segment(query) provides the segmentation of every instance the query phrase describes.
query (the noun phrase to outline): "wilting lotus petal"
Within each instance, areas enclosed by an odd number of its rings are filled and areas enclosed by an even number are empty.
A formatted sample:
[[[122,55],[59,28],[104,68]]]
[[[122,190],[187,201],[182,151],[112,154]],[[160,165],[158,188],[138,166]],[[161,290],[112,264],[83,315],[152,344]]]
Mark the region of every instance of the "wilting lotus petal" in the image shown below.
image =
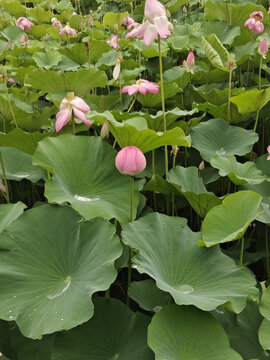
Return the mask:
[[[57,113],[56,118],[56,122],[55,126],[56,132],[59,132],[62,128],[63,127],[68,123],[71,117],[72,113],[72,108],[67,108]]]

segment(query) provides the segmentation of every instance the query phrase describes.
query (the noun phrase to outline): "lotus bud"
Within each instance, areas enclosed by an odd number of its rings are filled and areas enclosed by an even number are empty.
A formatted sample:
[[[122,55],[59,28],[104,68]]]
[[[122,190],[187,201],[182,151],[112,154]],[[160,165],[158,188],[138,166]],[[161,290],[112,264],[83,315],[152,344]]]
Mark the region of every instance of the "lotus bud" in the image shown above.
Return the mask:
[[[201,171],[205,168],[205,164],[203,160],[199,165],[199,170]]]
[[[267,148],[268,153],[270,154],[270,146],[270,144]],[[267,160],[270,160],[270,155],[267,157]]]
[[[0,180],[0,191],[4,193],[6,193],[6,189],[4,184],[3,183],[1,179]]]
[[[268,49],[267,39],[265,37],[261,42],[258,49],[258,53],[262,56],[263,59],[266,59],[266,56]]]
[[[109,125],[108,120],[106,120],[101,129],[100,135],[102,139],[107,139],[109,136],[110,131],[109,130]]]
[[[174,157],[175,156],[176,157],[179,150],[179,147],[175,145],[172,146],[171,155],[172,153]]]
[[[183,12],[186,13],[187,13],[187,7],[185,6],[183,6]]]
[[[144,155],[141,150],[134,146],[128,146],[130,147],[126,147],[119,151],[115,159],[115,163],[116,167],[121,174],[132,176],[138,175],[140,173],[145,169],[146,165],[146,159]]]

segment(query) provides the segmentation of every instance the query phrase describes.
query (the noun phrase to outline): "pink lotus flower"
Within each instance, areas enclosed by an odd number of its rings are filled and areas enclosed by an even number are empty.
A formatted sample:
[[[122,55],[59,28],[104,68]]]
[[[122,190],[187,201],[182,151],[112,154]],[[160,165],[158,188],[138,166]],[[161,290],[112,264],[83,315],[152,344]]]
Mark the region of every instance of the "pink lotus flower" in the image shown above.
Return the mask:
[[[205,168],[205,164],[203,160],[199,165],[199,170],[201,171]]]
[[[12,78],[8,78],[8,80],[6,80],[12,84],[15,84],[15,80]]]
[[[76,30],[70,27],[68,23],[67,22],[66,26],[60,29],[59,35],[63,36],[64,35],[76,36]]]
[[[138,23],[134,21],[134,19],[128,16],[125,18],[124,19],[122,23],[122,25],[127,26],[128,31],[129,30],[135,28],[139,25]]]
[[[268,13],[269,15],[270,13],[270,8],[269,6]]]
[[[61,29],[62,29],[62,25],[60,21],[58,20],[56,19],[58,18],[52,18],[51,21],[53,27],[57,27]]]
[[[23,45],[30,44],[30,42],[27,35],[26,34],[22,34],[20,38],[20,43]]]
[[[195,63],[195,59],[194,55],[192,51],[190,51],[188,55],[186,60],[183,61],[183,64],[187,71],[188,72],[192,73],[193,74],[194,74],[193,67]]]
[[[171,23],[168,22],[166,10],[160,2],[156,0],[146,0],[144,14],[147,19],[148,20],[137,28],[133,29],[130,33],[126,35],[126,38],[131,38],[135,37],[139,38],[143,38],[146,46],[149,46],[154,40],[158,38],[158,34],[161,39],[165,38],[171,34],[173,28]]]
[[[258,33],[262,33],[264,30],[264,26],[262,22],[261,22],[263,19],[263,13],[259,11],[255,12],[253,12],[249,15],[249,19],[245,22],[244,26],[248,26],[249,29],[253,29],[252,30],[254,34]]]
[[[34,25],[33,23],[26,18],[25,17],[21,17],[17,19],[16,26],[19,27],[23,30],[31,30],[31,26]]]
[[[130,96],[138,92],[139,92],[144,95],[148,92],[150,92],[148,93],[158,94],[159,90],[159,85],[156,85],[151,82],[150,82],[147,80],[140,79],[135,82],[137,83],[129,86],[124,86],[122,89],[122,93],[128,93]]]
[[[88,24],[90,26],[94,26],[94,21],[92,15],[91,14],[89,15]]]
[[[91,121],[86,119],[85,116],[86,113],[90,112],[90,108],[85,102],[82,98],[76,96],[75,97],[73,92],[67,94],[67,98],[66,96],[62,101],[60,105],[60,110],[56,115],[56,122],[55,126],[56,132],[59,132],[69,121],[73,114],[75,122],[79,123],[84,122],[87,126],[91,126],[92,122]]]
[[[270,154],[270,146],[270,144],[267,148],[268,153]],[[270,155],[267,157],[267,160],[270,160]]]
[[[72,14],[72,16],[79,15],[74,11]]]
[[[115,49],[119,49],[121,47],[118,44],[118,35],[112,35],[112,36],[111,40],[108,40],[106,41],[108,45],[109,45],[113,48]]]
[[[265,37],[261,42],[258,49],[258,53],[262,56],[262,58],[266,59],[266,56],[268,49],[267,39]]]
[[[134,176],[140,173],[145,169],[146,165],[146,159],[144,155],[141,150],[134,146],[128,146],[130,147],[126,147],[119,151],[115,159],[115,163],[116,167],[120,173],[125,175]]]

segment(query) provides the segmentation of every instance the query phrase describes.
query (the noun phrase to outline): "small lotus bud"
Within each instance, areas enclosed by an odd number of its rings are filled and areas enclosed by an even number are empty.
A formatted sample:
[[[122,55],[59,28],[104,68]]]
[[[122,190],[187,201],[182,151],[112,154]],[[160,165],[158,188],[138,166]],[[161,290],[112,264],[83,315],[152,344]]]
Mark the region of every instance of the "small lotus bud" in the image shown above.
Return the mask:
[[[205,164],[203,160],[199,165],[199,170],[201,171],[205,168]]]
[[[268,49],[267,39],[265,37],[261,42],[258,49],[258,53],[262,56],[262,58],[266,59],[266,56]]]
[[[187,7],[185,6],[183,6],[183,12],[187,13]]]
[[[1,179],[0,180],[0,191],[4,193],[6,193],[6,189],[4,184],[3,183]]]
[[[109,130],[109,124],[107,120],[106,120],[101,129],[100,135],[102,139],[107,139],[109,136],[110,131]]]
[[[270,144],[267,148],[267,150],[269,154],[269,157],[268,155],[267,160],[270,160]]]
[[[126,147],[119,151],[115,159],[115,165],[119,172],[125,175],[134,176],[140,173],[145,169],[146,165],[146,159],[144,155],[141,150],[134,146],[128,146],[130,147]]]

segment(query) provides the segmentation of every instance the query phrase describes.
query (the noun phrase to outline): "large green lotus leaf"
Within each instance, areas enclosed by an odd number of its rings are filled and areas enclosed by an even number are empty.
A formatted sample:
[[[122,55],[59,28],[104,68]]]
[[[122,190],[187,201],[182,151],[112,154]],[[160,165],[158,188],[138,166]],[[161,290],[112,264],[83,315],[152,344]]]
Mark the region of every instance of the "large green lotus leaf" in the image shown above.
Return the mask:
[[[119,29],[124,19],[129,15],[128,12],[120,13],[116,13],[108,12],[104,15],[103,20],[103,25],[111,27],[113,29],[115,25],[117,25]]]
[[[261,345],[264,350],[270,350],[270,335],[269,337],[270,331],[270,319],[264,319],[259,329],[259,340]]]
[[[153,191],[156,193],[168,194],[172,194],[176,191],[174,191],[174,186],[172,185],[162,177],[160,175],[156,174],[154,174],[151,179],[147,182],[143,188],[144,191]]]
[[[263,291],[263,294],[260,303],[259,308],[262,315],[266,318],[270,320],[270,288],[269,285],[267,289]]]
[[[243,358],[230,348],[230,343],[223,328],[212,315],[190,306],[178,306],[174,304],[163,309],[153,317],[148,330],[148,343],[155,353],[155,360],[193,360],[197,359],[202,360],[240,360]]]
[[[158,94],[147,93],[146,95],[140,94],[138,94],[137,99],[143,106],[147,108],[156,107],[161,105],[161,92],[160,90]],[[171,83],[164,82],[164,100],[168,99],[172,97],[178,93],[184,91],[174,82],[169,82]]]
[[[24,336],[35,338],[39,338],[44,334],[72,328],[88,320],[93,314],[92,294],[98,291],[106,290],[114,280],[117,275],[113,265],[115,260],[120,256],[122,249],[118,238],[115,234],[115,227],[107,221],[99,218],[88,222],[78,222],[81,218],[70,207],[58,207],[51,205],[43,205],[28,211],[23,214],[0,235],[1,250],[0,255],[1,262],[0,271],[1,278],[0,291],[0,300],[1,304],[0,317],[5,320],[15,320]]]
[[[192,146],[198,150],[204,160],[209,161],[216,155],[226,156],[235,155],[244,155],[251,151],[253,144],[258,141],[258,135],[252,130],[246,130],[242,128],[228,125],[226,121],[222,119],[212,119],[205,122],[201,123],[191,130]]]
[[[268,16],[265,7],[257,4],[248,3],[240,4],[231,4],[229,7],[227,2],[218,1],[208,1],[204,3],[204,15],[205,19],[210,20],[220,20],[224,21],[228,23],[230,22],[230,6],[231,8],[231,24],[234,25],[239,26],[239,25],[243,27],[250,14],[255,11],[259,11],[263,12],[264,16],[264,23],[268,23]]]
[[[233,42],[236,36],[238,36],[242,33],[239,26],[229,26],[227,22],[219,21],[207,21],[205,22],[201,22],[201,29],[200,29],[205,35],[210,34],[215,34],[222,44],[226,44],[231,45]]]
[[[138,303],[141,308],[147,311],[152,311],[157,312],[163,307],[169,304],[171,298],[170,294],[162,291],[158,288],[153,280],[149,279],[135,282],[132,282],[128,290],[128,294],[130,298]]]
[[[264,154],[256,159],[255,163],[257,168],[262,171],[262,173],[266,175],[266,176],[270,178],[270,169],[269,162],[267,160],[267,156],[268,158],[269,154]]]
[[[190,75],[186,70],[184,67],[176,66],[165,71],[163,75],[164,75],[164,80],[168,82],[175,82],[180,88],[184,89],[189,83],[190,79]]]
[[[160,289],[171,294],[178,305],[194,305],[203,310],[207,311],[212,310],[218,306],[230,301],[235,311],[240,312],[245,306],[246,299],[249,294],[253,298],[258,296],[258,289],[256,289],[256,281],[252,273],[245,267],[241,268],[235,265],[234,261],[222,253],[218,246],[208,249],[204,247],[198,247],[199,233],[192,232],[186,224],[187,220],[183,218],[171,217],[157,213],[153,213],[126,225],[123,230],[122,237],[124,243],[138,250],[139,254],[133,258],[133,266],[141,273],[145,273],[152,277]]]
[[[8,0],[1,0],[0,3],[1,7],[2,7],[11,15],[16,17],[17,18],[21,17],[25,15],[26,7],[23,6],[19,1],[15,0],[12,1],[12,2]]]
[[[180,128],[175,128],[162,133],[158,133],[153,130],[149,129],[138,130],[135,126],[133,126],[127,122],[120,123],[114,119],[113,115],[109,112],[105,112],[101,114],[91,114],[90,118],[98,122],[104,123],[107,119],[109,122],[109,127],[111,132],[115,138],[118,144],[123,148],[127,146],[134,146],[138,147],[141,151],[145,153],[165,145],[174,145],[190,147],[190,137],[185,135],[184,131]]]
[[[189,203],[199,216],[203,218],[207,213],[210,209],[220,204],[222,200],[217,197],[214,193],[208,192],[203,184],[203,179],[199,175],[198,168],[194,167],[189,167],[185,168],[181,166],[177,166],[169,171],[167,181],[171,184],[177,189],[179,193],[183,194]]]
[[[150,317],[138,312],[134,313],[126,306],[118,300],[101,298],[94,298],[95,313],[91,320],[81,326],[66,332],[58,333],[53,348],[52,360],[73,360],[75,359],[86,360],[153,360],[154,356],[147,344],[147,327],[150,321]]]
[[[19,43],[19,41],[21,37],[24,33],[19,27],[10,25],[11,26],[6,27],[1,33],[7,40],[13,43]]]
[[[261,110],[269,101],[270,99],[270,88],[266,88],[268,89],[260,90],[254,90],[246,91],[242,94],[230,98],[231,102],[237,105],[239,113],[242,114],[249,113]]]
[[[61,61],[62,57],[60,53],[58,51],[54,50],[45,49],[45,51],[41,52],[35,52],[32,58],[34,58],[33,59],[39,68],[40,67],[44,68],[47,70],[56,65]]]
[[[42,8],[42,7],[38,5],[34,7],[33,8],[27,9],[27,15],[31,17],[35,21],[39,23],[46,22],[50,22],[51,18],[53,14],[51,11],[47,11]]]
[[[264,182],[268,178],[259,170],[258,170],[254,162],[249,161],[244,163],[244,164],[237,162],[236,158],[233,156],[224,157],[220,156],[216,156],[211,159],[210,164],[215,168],[219,170],[220,176],[228,176],[234,184],[239,185],[247,183],[254,185]]]
[[[49,70],[38,69],[33,71],[27,76],[26,81],[29,84],[33,87],[44,91],[48,93],[57,93],[63,91],[71,91],[76,93],[76,95],[84,95],[86,92],[95,87],[105,87],[107,83],[107,77],[104,71],[99,70],[94,67],[88,69],[80,69],[75,72],[62,73]]]
[[[40,142],[33,158],[35,164],[50,170],[54,175],[46,183],[45,194],[50,202],[62,204],[62,203],[69,202],[71,206],[87,219],[89,219],[100,216],[106,219],[116,218],[122,223],[129,222],[130,204],[130,184],[129,177],[120,174],[115,166],[115,159],[116,151],[107,143],[98,137],[94,137],[74,136],[68,134],[53,138],[46,138]],[[135,216],[138,203],[138,192],[135,188],[134,193],[133,215]]]
[[[61,49],[60,50],[61,53],[70,59],[74,62],[80,65],[87,63],[88,59],[88,55],[85,44],[81,43],[76,43],[65,47]],[[91,49],[91,55],[89,56],[92,56],[92,46]]]
[[[258,308],[258,304],[254,303],[248,301],[244,310],[239,314],[235,314],[221,307],[217,309],[212,313],[219,321],[223,326],[229,338],[231,346],[234,350],[238,352],[242,356],[244,360],[256,359],[265,360],[270,358],[267,355],[263,350],[259,342],[258,337],[258,331],[261,324],[263,318],[260,313]]]
[[[211,209],[207,214],[202,224],[202,240],[207,247],[239,239],[243,237],[246,230],[250,223],[255,220],[258,216],[262,214],[261,203],[262,198],[259,194],[252,191],[247,190],[245,191],[240,191],[236,193],[228,195],[223,201],[222,204]]]
[[[227,119],[228,110],[227,109],[227,103],[224,103],[220,105],[214,105],[208,102],[204,102],[206,103],[196,104],[196,107],[201,111],[205,111],[207,112],[215,118]],[[231,124],[237,124],[243,121],[244,119],[243,115],[239,114],[237,108],[233,103],[231,106]]]
[[[202,43],[205,53],[209,60],[212,65],[220,69],[225,71],[229,71],[226,64],[228,60],[228,56],[229,54],[227,50],[222,44],[216,35],[214,33],[212,34],[205,36],[207,37],[202,36]]]
[[[19,202],[15,204],[1,204],[0,207],[0,233],[9,225],[19,217],[27,206],[21,202]]]
[[[23,179],[28,179],[34,183],[46,176],[46,172],[42,169],[32,164],[32,156],[19,150],[15,148],[7,147],[0,147],[0,151],[2,156],[6,175],[7,179],[19,181]],[[2,168],[0,166],[0,178],[3,178]]]

